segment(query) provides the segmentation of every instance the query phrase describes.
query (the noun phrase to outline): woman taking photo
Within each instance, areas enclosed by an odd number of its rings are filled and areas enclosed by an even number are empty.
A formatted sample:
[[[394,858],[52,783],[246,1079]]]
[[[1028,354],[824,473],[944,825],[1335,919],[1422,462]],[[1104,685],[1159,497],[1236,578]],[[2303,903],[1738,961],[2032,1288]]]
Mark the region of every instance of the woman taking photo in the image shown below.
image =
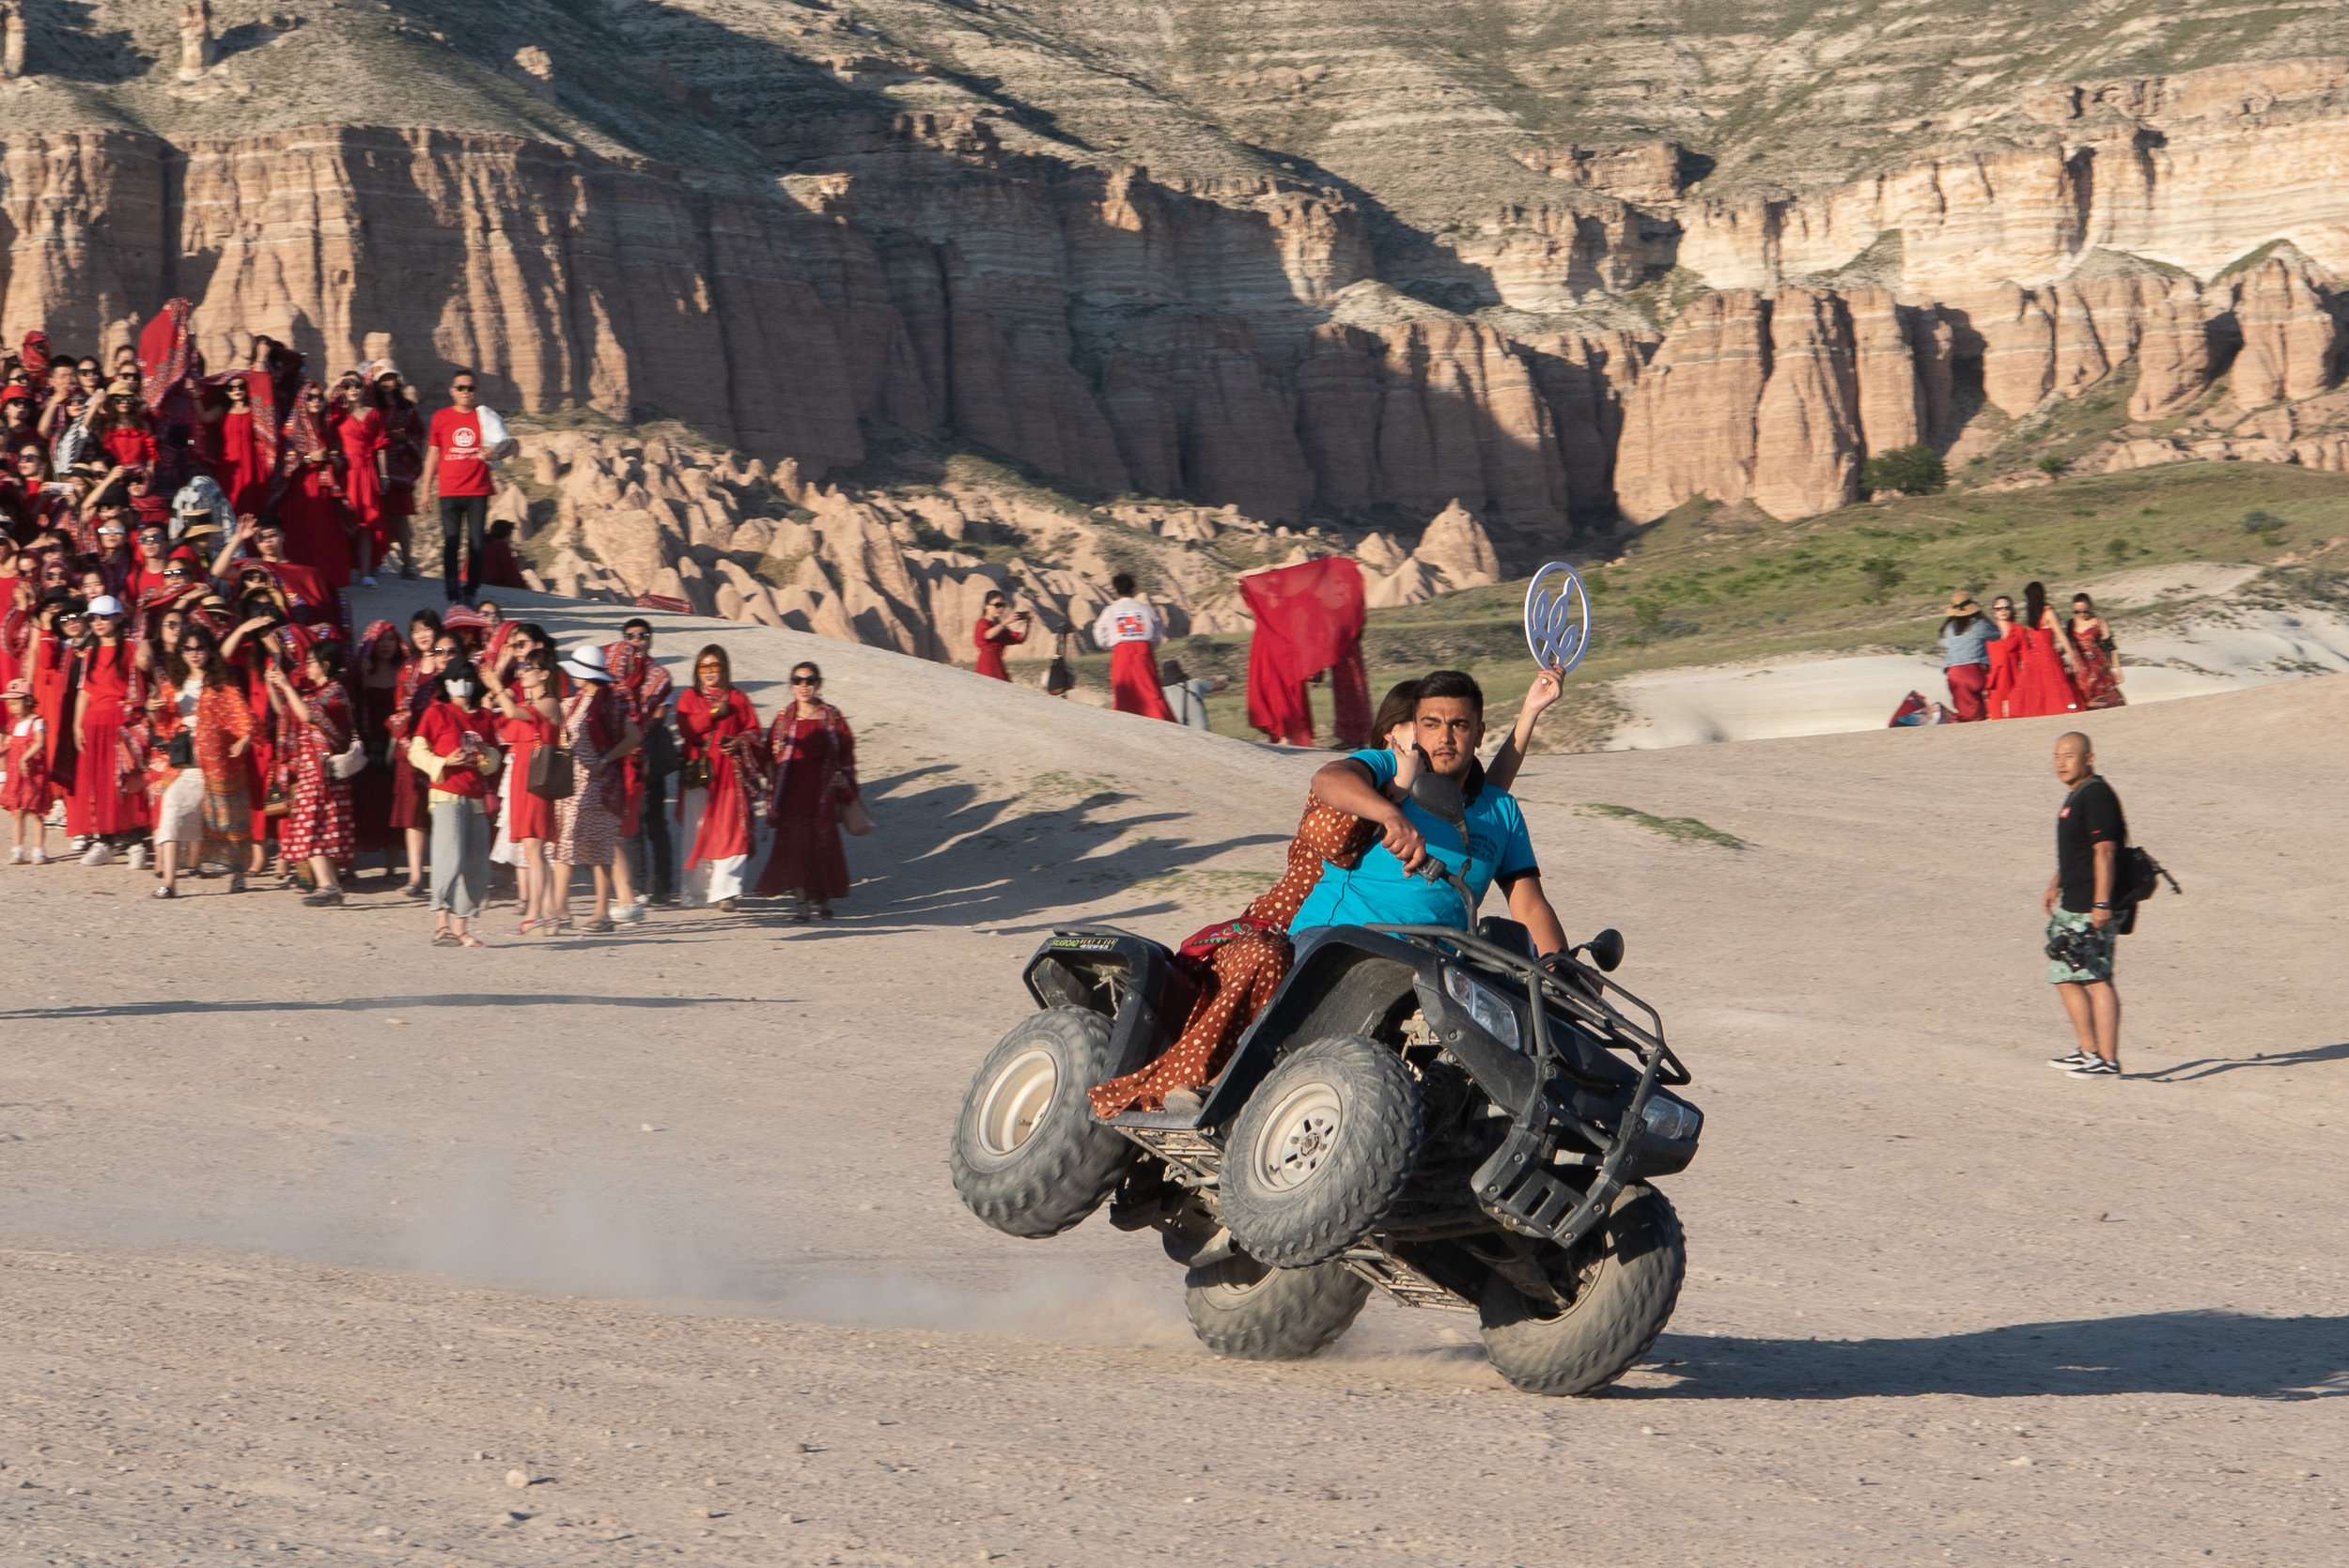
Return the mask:
[[[499,736],[508,749],[506,774],[509,786],[499,831],[517,850],[519,922],[515,936],[552,932],[561,928],[553,876],[547,853],[548,841],[555,837],[553,801],[529,788],[534,759],[540,749],[557,746],[562,712],[555,692],[555,662],[551,648],[533,644],[515,664],[519,694],[493,680],[489,695],[502,717]]]
[[[832,901],[847,894],[849,885],[838,818],[842,809],[858,799],[853,737],[840,710],[821,698],[822,679],[818,666],[803,661],[791,674],[792,699],[775,715],[767,742],[773,768],[773,784],[767,809],[774,841],[756,890],[763,896],[794,895],[794,923],[833,918]]]
[[[2018,680],[2024,643],[2011,598],[2001,595],[1993,600],[1991,611],[1994,637],[1985,644],[1986,672],[1983,698],[1986,720],[2001,720],[2016,716],[2012,710],[2014,692]]]
[[[1004,682],[1011,680],[1004,660],[1004,647],[1023,644],[1033,622],[1033,613],[1023,610],[1013,614],[1004,593],[990,590],[983,599],[982,613],[973,629],[973,641],[977,655],[976,672],[984,676]]]
[[[2090,594],[2077,593],[2072,600],[2072,615],[2067,628],[2074,657],[2074,666],[2082,707],[2091,710],[2124,706],[2118,662],[2109,628],[2095,609]]]
[[[491,739],[494,718],[480,705],[481,682],[472,663],[452,656],[435,672],[427,689],[434,696],[415,721],[415,735],[406,747],[411,764],[428,784],[431,844],[431,906],[435,913],[434,946],[479,948],[486,945],[469,932],[469,923],[480,913],[489,867],[490,832],[486,801],[502,760]]]
[[[335,867],[350,863],[354,852],[350,783],[332,774],[331,759],[348,748],[354,729],[348,695],[336,678],[333,644],[313,641],[303,654],[295,675],[290,676],[273,660],[265,674],[278,722],[278,754],[289,801],[279,829],[280,852],[288,871],[306,861],[312,877],[312,891],[301,900],[306,907],[334,907],[344,902]]]
[[[677,812],[688,856],[680,892],[687,907],[711,906],[732,913],[742,890],[743,872],[754,841],[754,815],[760,754],[758,723],[753,703],[731,681],[730,658],[723,646],[712,643],[696,655],[692,685],[676,699],[676,723],[683,769]]]

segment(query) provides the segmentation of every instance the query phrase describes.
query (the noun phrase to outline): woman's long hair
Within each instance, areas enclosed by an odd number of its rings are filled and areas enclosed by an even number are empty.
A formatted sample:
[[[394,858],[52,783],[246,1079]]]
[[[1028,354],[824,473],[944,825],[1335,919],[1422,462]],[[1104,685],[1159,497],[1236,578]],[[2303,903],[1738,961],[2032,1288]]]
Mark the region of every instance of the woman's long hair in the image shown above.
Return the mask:
[[[2025,591],[2025,613],[2021,623],[2028,628],[2036,629],[2041,628],[2047,607],[2046,592],[2042,582],[2034,581],[2027,584]]]
[[[1392,728],[1414,722],[1415,718],[1419,681],[1415,678],[1398,683],[1390,689],[1379,705],[1370,729],[1374,745],[1384,746]]]
[[[720,690],[730,691],[735,688],[731,674],[730,656],[723,645],[713,643],[703,647],[695,656],[693,669],[693,689],[700,689],[699,669],[703,660],[715,657],[720,667]]]
[[[1972,627],[1973,623],[1983,618],[1978,610],[1964,615],[1952,615],[1945,620],[1942,635],[1946,637],[1963,635]]]
[[[2074,612],[2076,615],[2083,614],[2093,619],[2098,613],[2092,597],[2084,591],[2075,595],[2073,600]]]

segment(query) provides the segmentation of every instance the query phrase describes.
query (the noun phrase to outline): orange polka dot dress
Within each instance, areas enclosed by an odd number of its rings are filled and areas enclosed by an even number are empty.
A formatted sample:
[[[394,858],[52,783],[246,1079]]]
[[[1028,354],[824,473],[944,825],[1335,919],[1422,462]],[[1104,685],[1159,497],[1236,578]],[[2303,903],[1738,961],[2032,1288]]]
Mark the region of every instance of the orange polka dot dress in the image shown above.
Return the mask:
[[[1285,980],[1294,957],[1287,926],[1320,877],[1325,861],[1351,870],[1378,836],[1375,825],[1309,798],[1306,810],[1288,850],[1286,869],[1278,882],[1251,904],[1239,920],[1208,926],[1185,942],[1178,959],[1198,984],[1198,996],[1176,1040],[1162,1055],[1140,1070],[1092,1088],[1087,1094],[1097,1116],[1104,1121],[1130,1110],[1161,1110],[1165,1094],[1210,1083],[1221,1070],[1238,1038]]]

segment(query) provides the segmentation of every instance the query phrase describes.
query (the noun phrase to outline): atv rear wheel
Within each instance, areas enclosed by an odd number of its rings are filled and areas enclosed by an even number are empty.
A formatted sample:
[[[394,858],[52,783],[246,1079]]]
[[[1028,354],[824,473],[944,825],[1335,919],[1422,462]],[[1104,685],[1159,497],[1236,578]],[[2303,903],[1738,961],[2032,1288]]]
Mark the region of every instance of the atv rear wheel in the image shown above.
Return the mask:
[[[1223,1219],[1240,1247],[1252,1256],[1279,1269],[1300,1269],[1336,1258],[1371,1230],[1404,1189],[1422,1138],[1422,1108],[1417,1081],[1394,1049],[1362,1035],[1334,1035],[1313,1042],[1287,1056],[1263,1079],[1237,1118],[1222,1158],[1220,1192]]]
[[[966,1094],[954,1134],[950,1162],[955,1186],[972,1213],[1005,1234],[1030,1238],[1054,1235],[1078,1224],[1110,1197],[1140,1153],[1127,1139],[1094,1119],[1085,1090],[1112,1077],[1110,1020],[1088,1009],[1059,1006],[1032,1015],[1012,1029],[983,1062]]]
[[[1646,1353],[1670,1319],[1686,1270],[1685,1235],[1670,1203],[1654,1188],[1633,1184],[1619,1194],[1603,1232],[1578,1250],[1578,1257],[1587,1257],[1572,1303],[1562,1312],[1532,1302],[1499,1274],[1489,1278],[1480,1306],[1484,1341],[1494,1368],[1518,1389],[1548,1395],[1586,1394],[1616,1380]]]
[[[1205,1346],[1219,1356],[1257,1360],[1285,1360],[1311,1358],[1335,1342],[1348,1328],[1367,1300],[1371,1286],[1339,1262],[1297,1269],[1273,1269],[1245,1255],[1236,1255],[1210,1266],[1190,1270],[1186,1277],[1186,1309],[1194,1332]]]

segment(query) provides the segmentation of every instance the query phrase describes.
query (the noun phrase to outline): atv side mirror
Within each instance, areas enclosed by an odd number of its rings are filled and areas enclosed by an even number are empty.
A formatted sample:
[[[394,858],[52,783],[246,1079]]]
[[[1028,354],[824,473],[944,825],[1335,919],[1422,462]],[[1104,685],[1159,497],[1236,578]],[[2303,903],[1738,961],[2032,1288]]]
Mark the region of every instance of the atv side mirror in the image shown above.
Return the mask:
[[[1581,950],[1595,966],[1604,972],[1611,972],[1619,967],[1625,955],[1625,940],[1619,930],[1610,927],[1604,929],[1584,944]]]
[[[1465,845],[1468,841],[1464,800],[1458,786],[1452,779],[1431,769],[1421,773],[1413,782],[1410,792],[1413,802],[1458,831]]]

